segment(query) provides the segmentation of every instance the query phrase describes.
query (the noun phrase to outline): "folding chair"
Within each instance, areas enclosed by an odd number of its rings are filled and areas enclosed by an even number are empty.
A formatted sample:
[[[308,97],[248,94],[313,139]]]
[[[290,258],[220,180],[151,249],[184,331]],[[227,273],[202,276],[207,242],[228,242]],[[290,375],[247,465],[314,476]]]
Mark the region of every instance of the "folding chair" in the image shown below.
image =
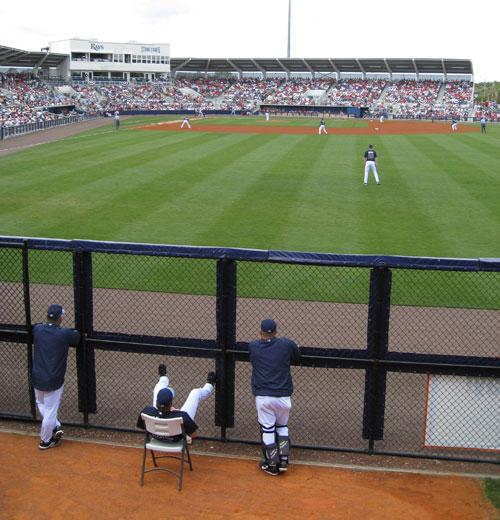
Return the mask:
[[[181,417],[169,419],[164,419],[153,417],[143,413],[141,416],[144,422],[146,431],[145,435],[143,459],[141,478],[141,486],[143,486],[144,474],[153,471],[161,470],[166,471],[175,475],[179,478],[179,485],[178,490],[181,491],[184,466],[185,461],[189,463],[190,472],[192,467],[183,421]],[[156,461],[161,458],[170,458],[180,460],[180,469],[179,473],[163,467],[158,467]],[[147,449],[151,451],[154,467],[145,471],[146,455]],[[164,441],[153,438],[153,434],[164,437],[174,437],[182,434],[182,439],[175,441],[168,440]],[[181,456],[165,455],[156,456],[154,451],[166,453],[177,453]],[[187,459],[184,458],[187,454]]]

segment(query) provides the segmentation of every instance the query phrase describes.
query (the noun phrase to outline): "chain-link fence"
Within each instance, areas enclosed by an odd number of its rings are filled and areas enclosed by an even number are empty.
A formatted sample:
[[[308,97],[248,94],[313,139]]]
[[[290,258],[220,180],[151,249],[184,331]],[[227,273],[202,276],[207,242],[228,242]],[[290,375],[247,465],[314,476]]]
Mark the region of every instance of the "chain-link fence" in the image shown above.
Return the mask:
[[[500,260],[468,260],[354,256],[35,239],[0,238],[0,385],[0,417],[38,420],[30,378],[34,323],[44,321],[48,304],[61,303],[65,309],[65,325],[81,331],[81,344],[70,350],[59,420],[66,423],[134,431],[139,410],[152,402],[152,390],[158,378],[158,365],[165,362],[178,407],[193,388],[203,386],[209,371],[217,370],[216,396],[201,404],[195,418],[203,436],[216,439],[260,443],[260,433],[250,386],[251,372],[247,344],[258,336],[261,319],[271,316],[278,324],[278,332],[295,340],[301,346],[302,358],[292,369],[294,390],[289,428],[294,446],[500,463]]]

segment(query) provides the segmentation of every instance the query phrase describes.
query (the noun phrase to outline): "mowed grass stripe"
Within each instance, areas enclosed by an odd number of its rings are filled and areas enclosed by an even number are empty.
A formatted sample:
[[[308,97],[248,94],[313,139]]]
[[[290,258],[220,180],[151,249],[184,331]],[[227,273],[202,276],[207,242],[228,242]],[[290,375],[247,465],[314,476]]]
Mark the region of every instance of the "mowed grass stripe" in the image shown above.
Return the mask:
[[[185,164],[185,158],[190,148],[195,147],[201,154],[204,146],[208,154],[211,148],[210,142],[217,138],[211,134],[189,134],[180,140],[173,136],[168,162],[165,160],[167,141],[163,140],[161,144],[147,140],[123,148],[119,145],[113,153],[112,147],[104,145],[104,150],[96,145],[93,156],[93,164],[89,164],[78,156],[75,148],[72,161],[66,169],[56,163],[52,163],[53,174],[47,172],[42,183],[23,197],[12,199],[10,203],[2,204],[5,212],[10,211],[0,217],[0,224],[5,224],[5,229],[12,221],[17,225],[25,223],[37,234],[38,227],[45,230],[45,236],[57,236],[61,238],[79,238],[112,239],[108,233],[112,227],[120,224],[124,212],[132,211],[134,203],[142,208],[143,202],[140,197],[149,195],[140,192],[141,187],[149,183],[150,189],[155,183],[155,179],[162,176],[166,165],[173,164],[180,168]],[[61,215],[71,214],[64,226],[64,230],[59,227]],[[54,218],[55,229],[50,225]]]
[[[490,243],[496,240],[500,233],[500,223],[498,219],[498,188],[492,188],[492,183],[485,182],[480,173],[475,170],[469,153],[455,143],[451,143],[452,135],[435,143],[433,135],[426,138],[433,140],[432,153],[420,154],[422,158],[426,157],[430,163],[427,169],[425,188],[414,194],[419,198],[421,207],[425,207],[441,232],[441,245],[443,251],[450,250],[456,251],[456,256],[465,256],[467,250],[473,248],[478,256],[485,256]]]
[[[298,224],[293,215],[295,206],[301,198],[308,178],[315,170],[315,161],[316,155],[311,147],[312,143],[310,136],[295,136],[291,139],[287,136],[260,136],[265,144],[256,153],[247,156],[240,162],[244,175],[250,178],[252,182],[247,182],[246,189],[227,205],[225,210],[213,224],[199,239],[205,241],[213,237],[217,229],[224,229],[227,243],[232,243],[241,248],[246,243],[255,248],[282,248],[290,230]],[[260,166],[254,166],[257,158]]]
[[[145,215],[143,220],[132,223],[121,232],[134,236],[140,235],[145,227],[151,224],[155,225],[160,242],[164,237],[169,243],[180,244],[213,245],[237,246],[230,242],[223,244],[218,243],[217,238],[224,235],[226,229],[219,229],[215,236],[210,232],[205,243],[199,237],[204,234],[206,229],[211,227],[213,221],[226,212],[228,205],[244,191],[248,183],[252,181],[252,174],[260,167],[255,164],[264,160],[266,154],[265,147],[268,142],[265,137],[257,134],[211,134],[216,138],[211,144],[210,153],[205,156],[196,154],[196,158],[176,173],[177,177],[172,175],[171,182],[167,188],[171,193],[150,215]],[[175,189],[175,183],[182,183],[187,189],[179,191]]]

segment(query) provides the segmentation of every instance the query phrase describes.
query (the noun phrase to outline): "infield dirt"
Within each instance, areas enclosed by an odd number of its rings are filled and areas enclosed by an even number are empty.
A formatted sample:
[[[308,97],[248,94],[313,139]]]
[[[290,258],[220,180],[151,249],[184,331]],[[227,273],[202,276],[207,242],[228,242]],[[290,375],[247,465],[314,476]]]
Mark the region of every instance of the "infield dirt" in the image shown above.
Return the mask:
[[[377,134],[386,135],[417,134],[436,134],[470,132],[480,131],[476,126],[460,126],[458,132],[453,132],[449,123],[394,121],[381,123],[370,120],[365,127],[337,127],[327,126],[328,135],[373,135]],[[181,120],[162,123],[155,123],[150,125],[134,127],[132,129],[139,130],[208,132],[227,133],[250,133],[273,134],[318,135],[318,127],[301,126],[257,125],[226,125],[192,124],[191,129],[185,128],[181,129]]]

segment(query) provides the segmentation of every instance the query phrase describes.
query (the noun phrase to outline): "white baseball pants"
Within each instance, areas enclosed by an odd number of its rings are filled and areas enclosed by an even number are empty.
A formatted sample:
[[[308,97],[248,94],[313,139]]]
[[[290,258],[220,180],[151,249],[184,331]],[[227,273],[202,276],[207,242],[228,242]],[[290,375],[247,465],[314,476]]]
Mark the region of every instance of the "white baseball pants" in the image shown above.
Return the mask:
[[[275,425],[278,425],[277,431],[280,436],[288,436],[288,423],[291,407],[291,397],[256,396],[256,406],[258,417],[258,421],[264,430],[274,429]],[[269,445],[275,443],[275,434],[274,433],[263,433],[262,438],[264,444]]]
[[[61,401],[64,385],[58,389],[53,391],[44,391],[35,389],[35,395],[38,408],[42,417],[42,422],[40,436],[41,440],[45,443],[47,443],[52,439],[53,431],[56,426],[60,427],[60,423],[57,418],[58,410]]]
[[[194,420],[199,403],[207,398],[212,394],[214,389],[213,385],[207,383],[201,388],[197,388],[192,390],[180,410],[187,412],[190,417]],[[156,406],[156,397],[159,391],[169,386],[169,378],[166,376],[161,376],[153,391],[153,406]]]
[[[366,161],[365,168],[364,180],[364,184],[368,183],[369,172],[370,168],[373,172],[375,179],[376,182],[379,183],[379,177],[378,175],[375,161]]]

